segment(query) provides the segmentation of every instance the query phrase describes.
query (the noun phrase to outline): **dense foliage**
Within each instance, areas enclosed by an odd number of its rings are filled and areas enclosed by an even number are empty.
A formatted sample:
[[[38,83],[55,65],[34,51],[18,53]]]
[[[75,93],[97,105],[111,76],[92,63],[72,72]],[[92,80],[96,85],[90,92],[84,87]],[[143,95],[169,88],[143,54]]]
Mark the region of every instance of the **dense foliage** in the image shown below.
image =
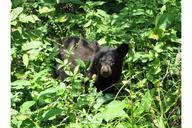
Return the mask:
[[[11,126],[15,128],[19,127],[24,128],[40,127],[45,128],[49,127],[54,128],[58,127],[79,128],[98,128],[103,127],[130,128],[177,128],[181,127],[181,66],[180,58],[181,44],[180,40],[181,36],[180,1],[178,0],[112,0],[101,1],[85,0],[12,0],[11,19],[11,53],[12,57],[11,64]],[[62,61],[57,58],[58,48],[61,38],[73,35],[83,37],[91,41],[97,41],[102,46],[107,45],[113,47],[126,41],[130,46],[129,54],[125,57],[122,78],[120,82],[116,84],[116,88],[119,90],[117,94],[111,95],[106,95],[96,92],[96,88],[91,86],[94,80],[90,79],[90,85],[86,94],[82,82],[89,80],[79,70],[86,70],[86,66],[83,62],[79,61],[79,66],[76,67],[74,71],[70,70],[68,60]],[[66,71],[69,76],[64,82],[52,78],[53,61],[57,60]]]

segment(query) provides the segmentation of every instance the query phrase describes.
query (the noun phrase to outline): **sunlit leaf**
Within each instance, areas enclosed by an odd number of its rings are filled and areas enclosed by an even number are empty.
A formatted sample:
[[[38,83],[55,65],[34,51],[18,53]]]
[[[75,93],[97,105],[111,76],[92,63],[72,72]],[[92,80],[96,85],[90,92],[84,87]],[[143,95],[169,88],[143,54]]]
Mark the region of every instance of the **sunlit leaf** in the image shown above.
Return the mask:
[[[14,9],[12,9],[11,14],[11,21],[15,20],[19,15],[19,13],[20,15],[23,10],[23,7],[18,7]]]
[[[28,50],[32,49],[41,48],[42,44],[42,42],[40,41],[33,41],[23,44],[22,49],[23,50]]]
[[[40,14],[49,13],[55,11],[55,8],[43,7],[42,8],[38,8],[40,9],[38,10]]]
[[[24,54],[22,58],[23,60],[24,65],[27,67],[29,62],[29,58],[27,54]]]
[[[19,21],[25,23],[30,23],[28,22],[34,23],[36,23],[34,22],[41,20],[35,15],[31,15],[21,14],[19,17]]]
[[[30,110],[28,109],[33,106],[36,102],[34,101],[27,101],[23,103],[20,107],[20,112],[23,113]]]

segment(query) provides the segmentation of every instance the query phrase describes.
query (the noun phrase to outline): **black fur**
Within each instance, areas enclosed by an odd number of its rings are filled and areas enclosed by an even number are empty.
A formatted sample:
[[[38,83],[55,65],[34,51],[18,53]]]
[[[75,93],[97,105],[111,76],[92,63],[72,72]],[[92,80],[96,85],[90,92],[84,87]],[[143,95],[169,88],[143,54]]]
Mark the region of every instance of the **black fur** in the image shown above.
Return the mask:
[[[65,40],[64,39],[63,45],[60,49],[59,56],[60,60],[65,58],[65,52],[64,50],[70,47],[74,47],[73,52],[74,53],[70,56],[69,61],[73,63],[72,64],[71,66],[73,70],[76,65],[75,63],[75,59],[81,59],[84,61],[89,61],[90,63],[89,70],[88,68],[88,73],[90,77],[95,74],[96,75],[96,79],[94,85],[98,89],[96,90],[106,92],[113,93],[115,89],[116,88],[112,85],[114,84],[120,80],[122,69],[124,56],[127,54],[128,50],[128,44],[124,44],[124,43],[120,45],[116,48],[112,48],[108,47],[100,48],[97,42],[93,43],[89,43],[85,40],[77,37],[71,37]],[[64,80],[66,76],[65,72],[61,69],[60,69],[55,72],[57,76],[60,80]]]

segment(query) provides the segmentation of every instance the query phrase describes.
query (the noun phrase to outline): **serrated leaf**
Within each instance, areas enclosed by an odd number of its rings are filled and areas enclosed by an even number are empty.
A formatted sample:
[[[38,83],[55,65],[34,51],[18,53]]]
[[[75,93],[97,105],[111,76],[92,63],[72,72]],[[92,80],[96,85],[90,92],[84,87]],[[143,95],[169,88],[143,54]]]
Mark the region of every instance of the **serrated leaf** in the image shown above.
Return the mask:
[[[23,64],[24,62],[25,67],[27,67],[29,62],[29,58],[27,54],[24,54],[22,58],[23,60]]]
[[[19,13],[20,15],[23,10],[23,7],[18,7],[14,9],[12,9],[11,14],[11,21],[15,20],[19,15]]]
[[[61,114],[61,113],[63,110],[59,108],[53,108],[49,110],[45,112],[44,112],[42,116],[43,120],[46,120],[50,118],[59,114]]]
[[[20,112],[23,113],[29,110],[29,108],[35,104],[37,102],[33,101],[27,101],[23,103],[20,107]]]
[[[27,50],[39,48],[42,46],[42,42],[40,41],[33,41],[23,44],[22,49],[23,50]]]

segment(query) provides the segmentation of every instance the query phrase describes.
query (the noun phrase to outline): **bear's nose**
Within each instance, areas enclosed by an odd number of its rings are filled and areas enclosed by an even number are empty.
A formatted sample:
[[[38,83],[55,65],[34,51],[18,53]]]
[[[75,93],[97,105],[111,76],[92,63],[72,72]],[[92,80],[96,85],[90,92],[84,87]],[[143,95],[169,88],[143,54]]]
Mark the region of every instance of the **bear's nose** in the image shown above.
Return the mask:
[[[101,68],[100,73],[103,77],[107,78],[108,77],[112,74],[111,67],[107,65],[103,65]]]

